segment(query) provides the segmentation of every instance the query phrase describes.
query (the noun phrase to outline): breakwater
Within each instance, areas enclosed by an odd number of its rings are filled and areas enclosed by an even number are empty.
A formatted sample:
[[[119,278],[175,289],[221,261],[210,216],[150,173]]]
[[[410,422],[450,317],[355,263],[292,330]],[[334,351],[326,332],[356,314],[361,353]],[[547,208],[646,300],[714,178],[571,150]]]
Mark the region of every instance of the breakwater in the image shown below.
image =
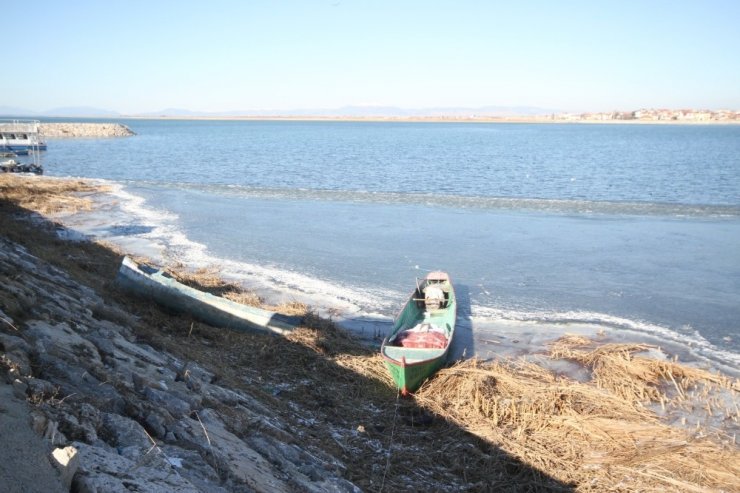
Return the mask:
[[[136,135],[129,127],[120,123],[41,123],[40,128],[41,135],[46,138],[93,138],[124,137]]]

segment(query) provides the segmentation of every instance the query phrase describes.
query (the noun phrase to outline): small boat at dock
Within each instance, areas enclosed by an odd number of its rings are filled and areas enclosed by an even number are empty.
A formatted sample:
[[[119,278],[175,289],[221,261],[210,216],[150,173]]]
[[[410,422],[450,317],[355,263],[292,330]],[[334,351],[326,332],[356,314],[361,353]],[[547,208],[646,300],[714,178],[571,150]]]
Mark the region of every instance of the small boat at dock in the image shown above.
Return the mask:
[[[302,319],[242,304],[206,293],[180,283],[164,271],[145,264],[138,264],[126,255],[123,260],[116,279],[118,285],[137,295],[155,300],[162,305],[179,312],[187,313],[199,320],[214,326],[228,328],[233,330],[259,332],[280,335],[285,335],[301,324]]]
[[[12,152],[18,155],[27,155],[34,152],[43,151],[47,149],[47,144],[40,139],[40,122],[37,120],[0,120],[0,152]]]
[[[23,163],[18,161],[14,159],[9,159],[4,161],[0,162],[0,172],[7,173],[30,173],[39,175],[43,174],[43,168],[39,164],[33,163]]]
[[[381,355],[388,370],[401,393],[405,396],[418,389],[423,382],[446,363],[455,328],[457,309],[457,304],[453,286],[447,273],[443,272],[430,272],[421,282],[417,281],[417,286],[396,318],[393,327],[381,345]]]

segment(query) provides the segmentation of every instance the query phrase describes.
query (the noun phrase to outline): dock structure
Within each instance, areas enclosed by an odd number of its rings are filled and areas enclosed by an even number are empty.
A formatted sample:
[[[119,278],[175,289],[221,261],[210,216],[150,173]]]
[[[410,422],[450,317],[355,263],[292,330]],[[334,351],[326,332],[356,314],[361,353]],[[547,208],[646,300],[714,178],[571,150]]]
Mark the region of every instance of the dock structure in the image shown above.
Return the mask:
[[[0,172],[12,172],[42,174],[43,170],[41,163],[40,151],[45,151],[47,147],[40,137],[40,122],[36,120],[14,120],[0,120],[0,157],[7,159],[0,161]],[[15,159],[20,156],[28,157],[19,161]]]
[[[40,139],[40,122],[37,120],[0,120],[0,152],[12,152],[19,155],[39,151],[46,150],[46,144]]]

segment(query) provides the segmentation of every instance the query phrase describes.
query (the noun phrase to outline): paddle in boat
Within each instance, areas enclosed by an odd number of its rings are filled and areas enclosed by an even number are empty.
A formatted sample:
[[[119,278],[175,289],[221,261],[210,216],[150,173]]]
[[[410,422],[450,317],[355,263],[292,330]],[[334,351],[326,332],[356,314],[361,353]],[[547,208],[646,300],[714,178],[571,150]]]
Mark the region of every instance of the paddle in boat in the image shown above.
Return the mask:
[[[381,354],[392,377],[402,394],[406,395],[418,389],[424,380],[436,372],[446,361],[455,328],[457,305],[454,290],[448,274],[444,272],[432,272],[420,281],[407,302],[396,318],[392,329],[381,345]]]

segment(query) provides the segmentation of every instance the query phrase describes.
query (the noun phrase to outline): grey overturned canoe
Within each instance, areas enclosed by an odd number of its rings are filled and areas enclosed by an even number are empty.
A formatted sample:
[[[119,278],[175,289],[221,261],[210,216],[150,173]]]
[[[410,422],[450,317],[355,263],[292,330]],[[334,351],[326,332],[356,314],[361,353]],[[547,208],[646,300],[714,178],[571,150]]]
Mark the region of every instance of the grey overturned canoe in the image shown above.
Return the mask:
[[[150,298],[167,307],[190,314],[197,319],[210,325],[242,331],[263,332],[277,334],[287,334],[302,322],[302,318],[289,316],[241,304],[194,289],[179,282],[163,271],[145,264],[138,264],[126,255],[123,260],[116,279],[120,286],[136,294]]]

